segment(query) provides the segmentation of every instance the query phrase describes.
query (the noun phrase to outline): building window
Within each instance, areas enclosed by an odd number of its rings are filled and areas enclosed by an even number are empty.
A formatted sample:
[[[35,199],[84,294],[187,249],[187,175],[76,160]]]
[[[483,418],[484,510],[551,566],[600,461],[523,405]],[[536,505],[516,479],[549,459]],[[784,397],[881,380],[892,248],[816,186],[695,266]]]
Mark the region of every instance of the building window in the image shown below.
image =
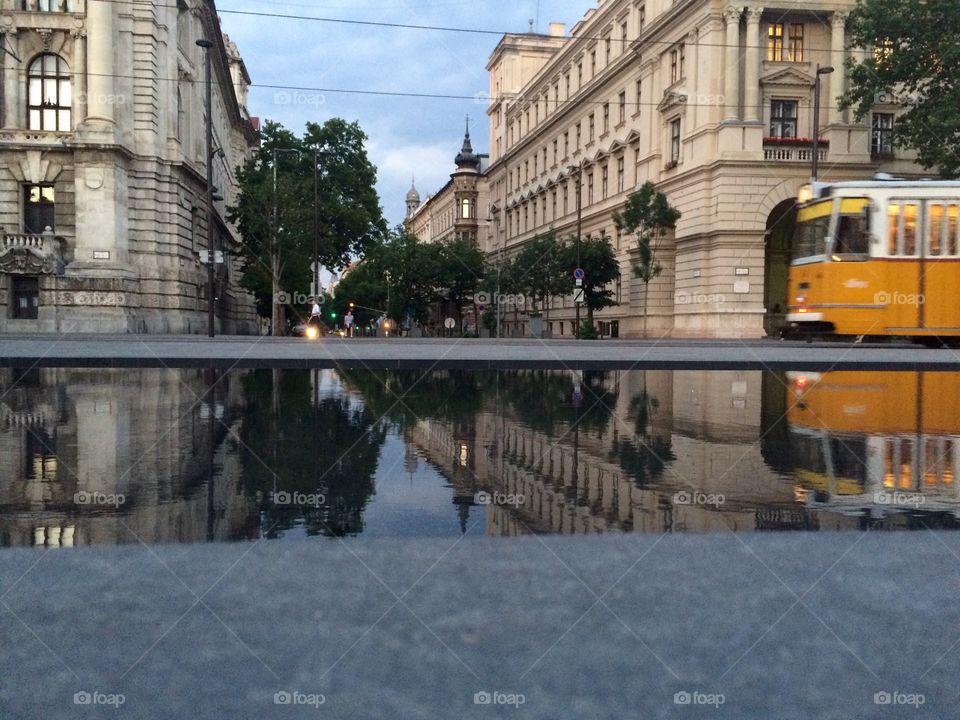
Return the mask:
[[[642,99],[642,79],[637,79],[635,84],[636,106],[636,113],[639,113],[640,111]]]
[[[559,142],[557,138],[553,142],[553,161],[552,166],[555,167],[558,163],[558,152]]]
[[[24,185],[24,204],[23,208],[24,232],[28,234],[42,234],[47,226],[55,230],[55,194],[53,185],[35,185]]]
[[[571,95],[571,85],[570,74],[566,73],[564,77],[565,91],[565,99],[569,99]]]
[[[577,86],[578,92],[583,86],[583,66],[582,62],[577,64],[577,80],[578,84]]]
[[[605,199],[608,195],[608,188],[609,190],[608,181],[608,166],[604,165],[601,171],[601,199]]]
[[[646,13],[645,4],[640,4],[638,8],[638,17],[639,31],[642,32],[645,27],[646,17]]]
[[[56,12],[65,12],[70,13],[74,12],[74,0],[21,0],[21,9],[25,11]]]
[[[625,20],[621,24],[621,46],[620,53],[622,54],[626,52],[628,40],[628,24]]]
[[[591,113],[589,117],[589,122],[588,143],[593,142],[595,138],[595,114]]]
[[[679,162],[680,158],[681,138],[681,121],[679,117],[671,122],[670,126],[671,146],[671,165],[676,166]]]
[[[777,138],[797,138],[797,101],[773,100],[771,106],[771,114],[770,137]]]
[[[611,62],[612,56],[612,40],[609,36],[605,40],[605,66],[609,66]]]
[[[12,275],[12,318],[17,319],[37,319],[39,303],[39,279],[36,277]]]
[[[581,146],[582,134],[582,124],[578,123],[576,127],[576,145],[574,149],[579,150]]]
[[[469,220],[473,218],[473,201],[468,198],[463,198],[460,204],[461,216],[460,214],[461,219]]]
[[[592,172],[588,174],[588,183],[587,204],[589,205],[593,203],[594,178],[594,174]]]
[[[784,28],[782,23],[775,23],[768,26],[768,45],[767,60],[773,62],[778,62],[782,61],[783,55],[783,34]]]
[[[590,74],[591,78],[595,77],[596,73],[596,50],[590,52]]]
[[[34,130],[68,132],[71,128],[72,89],[69,69],[66,62],[56,54],[45,54],[36,58],[28,68],[28,115],[29,129]]]
[[[617,192],[622,193],[625,188],[625,159],[621,156],[617,161]]]
[[[874,50],[874,57],[876,65],[881,65],[887,63],[892,58],[894,47],[892,38],[888,37],[884,37],[877,41]]]
[[[626,119],[626,91],[620,91],[618,98],[618,123],[623,124]]]
[[[568,184],[564,184],[562,194],[562,208],[564,216],[568,214]]]
[[[565,131],[563,137],[563,154],[564,158],[568,157],[569,153],[569,131]]]
[[[894,115],[891,113],[874,113],[872,119],[871,152],[872,156],[889,156],[893,154],[893,129]]]
[[[557,192],[558,191],[554,190],[551,195],[551,202],[552,218],[555,220],[557,217]]]
[[[604,103],[602,110],[603,112],[603,132],[608,133],[610,129],[610,107],[609,103]]]
[[[675,83],[679,80],[678,65],[678,52],[675,48],[670,54],[671,63],[670,82],[671,84]]]
[[[802,62],[804,53],[804,25],[795,23],[790,25],[789,29],[787,53],[787,62]]]

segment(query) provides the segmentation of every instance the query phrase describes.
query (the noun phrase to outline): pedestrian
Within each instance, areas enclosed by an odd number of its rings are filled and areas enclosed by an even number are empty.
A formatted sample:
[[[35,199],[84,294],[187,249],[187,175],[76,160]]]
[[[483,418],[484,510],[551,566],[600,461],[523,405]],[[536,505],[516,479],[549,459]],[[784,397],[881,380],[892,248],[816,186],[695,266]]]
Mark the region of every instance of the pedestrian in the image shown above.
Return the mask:
[[[348,337],[353,337],[354,329],[354,317],[351,308],[344,318],[346,333]]]
[[[307,325],[315,325],[319,328],[320,324],[321,308],[319,304],[316,299],[314,299],[309,320]]]

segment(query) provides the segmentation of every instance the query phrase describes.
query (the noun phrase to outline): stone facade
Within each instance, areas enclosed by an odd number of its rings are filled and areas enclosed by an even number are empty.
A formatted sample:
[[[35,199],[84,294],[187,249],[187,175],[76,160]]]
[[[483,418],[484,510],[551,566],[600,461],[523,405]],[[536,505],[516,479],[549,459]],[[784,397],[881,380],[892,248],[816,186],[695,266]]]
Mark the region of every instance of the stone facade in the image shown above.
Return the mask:
[[[921,174],[911,155],[891,149],[883,123],[893,121],[898,107],[881,102],[862,124],[838,109],[835,98],[846,89],[845,60],[851,55],[844,25],[853,0],[730,6],[719,0],[601,0],[566,37],[563,25],[552,25],[549,34],[507,34],[489,58],[490,167],[485,177],[491,196],[492,235],[488,250],[512,253],[536,235],[554,230],[562,237],[576,236],[578,177],[583,211],[582,237],[606,235],[614,244],[621,266],[621,278],[613,289],[620,304],[596,314],[604,335],[635,336],[642,333],[645,306],[648,332],[657,336],[760,336],[773,330],[783,319],[794,198],[811,176],[814,89],[818,66],[834,66],[834,73],[821,75],[820,180],[867,179],[879,170],[910,178]],[[643,182],[652,181],[683,214],[675,233],[656,252],[664,271],[647,290],[632,274],[633,239],[618,236],[611,215]],[[573,332],[573,298],[557,298],[546,319],[554,337]]]
[[[116,332],[197,333],[207,331],[207,271],[199,253],[207,248],[206,207],[205,50],[195,44],[199,38],[211,38],[215,188],[224,199],[215,201],[215,242],[225,260],[216,267],[215,315],[217,333],[251,333],[256,329],[253,298],[239,287],[238,239],[223,217],[237,193],[235,172],[256,145],[255,119],[247,114],[246,95],[250,80],[236,47],[221,31],[213,0],[180,0],[176,3],[118,3],[105,0],[0,0],[0,34],[9,53],[2,53],[2,114],[0,118],[0,332]]]

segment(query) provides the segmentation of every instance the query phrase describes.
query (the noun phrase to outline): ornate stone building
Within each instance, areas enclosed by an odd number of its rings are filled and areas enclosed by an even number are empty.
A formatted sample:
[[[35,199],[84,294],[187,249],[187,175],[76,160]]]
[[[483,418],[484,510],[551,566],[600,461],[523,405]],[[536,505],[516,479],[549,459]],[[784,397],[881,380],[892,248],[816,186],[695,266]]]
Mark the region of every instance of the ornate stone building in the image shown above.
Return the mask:
[[[474,153],[468,127],[461,150],[455,158],[456,169],[451,175],[451,180],[434,195],[430,196],[421,205],[419,193],[413,186],[406,196],[407,212],[405,223],[408,230],[423,241],[438,242],[460,236],[473,241],[484,251],[490,252],[489,189],[486,177],[488,155]]]
[[[205,50],[195,44],[201,37],[212,40],[215,214],[215,242],[223,261],[216,265],[215,306],[218,333],[247,333],[256,330],[253,299],[238,287],[237,237],[225,222],[225,208],[236,196],[235,169],[248,157],[256,141],[256,119],[249,116],[245,102],[250,79],[235,45],[221,31],[213,0],[181,0],[169,3],[122,3],[105,0],[0,0],[0,34],[5,52],[0,54],[0,332],[206,332],[207,272],[200,255],[206,248]]]
[[[835,100],[847,87],[845,61],[851,54],[844,22],[854,0],[729,5],[721,0],[601,0],[566,37],[563,25],[553,24],[549,34],[505,34],[488,62],[490,139],[491,250],[512,253],[533,237],[552,230],[564,237],[575,236],[579,195],[583,214],[582,236],[609,236],[620,259],[621,277],[613,289],[620,304],[596,314],[604,334],[625,336],[640,334],[645,303],[642,283],[632,277],[633,239],[618,236],[611,215],[645,181],[653,181],[683,214],[675,233],[656,253],[665,271],[651,283],[646,309],[650,335],[760,336],[782,323],[794,200],[811,175],[814,94],[818,66],[834,67],[832,74],[821,74],[820,180],[868,178],[880,170],[908,177],[921,173],[909,154],[893,150],[890,134],[898,108],[880,97],[870,117],[858,124]],[[547,321],[554,335],[571,334],[574,311],[571,298],[557,299]]]

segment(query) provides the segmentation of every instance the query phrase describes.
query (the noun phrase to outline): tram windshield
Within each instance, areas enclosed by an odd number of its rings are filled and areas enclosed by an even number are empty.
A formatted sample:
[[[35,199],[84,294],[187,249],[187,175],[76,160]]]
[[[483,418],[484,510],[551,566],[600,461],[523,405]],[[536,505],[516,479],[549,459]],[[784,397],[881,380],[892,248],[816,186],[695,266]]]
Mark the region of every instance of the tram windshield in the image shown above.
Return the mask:
[[[826,251],[826,243],[829,232],[833,203],[832,199],[805,206],[799,211],[793,246],[793,262],[825,257]]]

